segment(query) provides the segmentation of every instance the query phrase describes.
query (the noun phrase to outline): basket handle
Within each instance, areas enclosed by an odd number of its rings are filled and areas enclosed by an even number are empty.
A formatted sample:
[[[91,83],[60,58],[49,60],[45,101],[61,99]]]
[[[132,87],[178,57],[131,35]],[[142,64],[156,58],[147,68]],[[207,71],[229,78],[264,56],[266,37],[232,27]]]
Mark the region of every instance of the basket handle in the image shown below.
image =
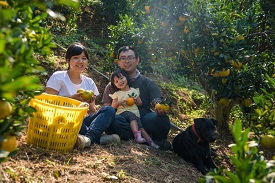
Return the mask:
[[[89,107],[89,104],[85,102],[83,102],[79,104],[78,107]]]

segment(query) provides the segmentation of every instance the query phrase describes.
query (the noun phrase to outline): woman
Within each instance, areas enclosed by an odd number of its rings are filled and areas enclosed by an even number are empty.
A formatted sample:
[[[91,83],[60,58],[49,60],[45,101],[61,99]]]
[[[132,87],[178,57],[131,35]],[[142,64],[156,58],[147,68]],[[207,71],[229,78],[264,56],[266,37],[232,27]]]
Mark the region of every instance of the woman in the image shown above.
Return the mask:
[[[83,45],[79,43],[75,42],[68,47],[66,54],[66,60],[68,63],[68,71],[58,71],[54,72],[47,82],[45,92],[49,94],[58,95],[72,98],[80,101],[89,103],[89,107],[88,114],[84,119],[77,140],[76,146],[80,149],[84,149],[84,147],[88,147],[94,143],[106,144],[113,143],[120,143],[120,139],[118,135],[114,134],[101,136],[104,131],[109,127],[111,123],[114,119],[115,114],[115,110],[109,106],[103,107],[97,111],[95,104],[95,99],[99,94],[98,90],[96,85],[92,79],[83,75],[82,72],[87,68],[88,64],[89,57],[87,49]],[[80,89],[89,90],[93,91],[94,95],[92,98],[87,100],[82,97],[82,93],[76,92]]]

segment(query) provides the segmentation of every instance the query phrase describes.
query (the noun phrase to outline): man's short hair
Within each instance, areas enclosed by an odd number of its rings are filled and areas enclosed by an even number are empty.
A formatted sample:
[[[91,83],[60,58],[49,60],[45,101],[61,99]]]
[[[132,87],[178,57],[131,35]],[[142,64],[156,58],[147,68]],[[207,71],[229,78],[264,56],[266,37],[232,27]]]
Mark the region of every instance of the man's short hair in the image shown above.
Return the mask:
[[[118,51],[118,58],[119,60],[119,56],[121,52],[126,52],[124,51],[132,50],[134,53],[136,58],[138,58],[138,56],[137,52],[135,48],[131,46],[122,46],[124,47],[120,47]]]

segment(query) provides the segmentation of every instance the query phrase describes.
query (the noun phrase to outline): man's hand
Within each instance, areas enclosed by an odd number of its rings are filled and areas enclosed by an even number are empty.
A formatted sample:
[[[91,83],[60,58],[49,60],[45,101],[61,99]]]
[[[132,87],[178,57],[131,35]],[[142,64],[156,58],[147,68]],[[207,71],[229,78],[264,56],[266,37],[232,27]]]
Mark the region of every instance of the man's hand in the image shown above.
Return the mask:
[[[155,108],[155,112],[160,116],[162,116],[166,114],[167,113],[163,110],[158,108]]]
[[[93,98],[89,99],[93,101],[89,101],[89,107],[88,114],[91,114],[97,111],[97,108],[95,104],[95,99],[92,100],[92,99]]]

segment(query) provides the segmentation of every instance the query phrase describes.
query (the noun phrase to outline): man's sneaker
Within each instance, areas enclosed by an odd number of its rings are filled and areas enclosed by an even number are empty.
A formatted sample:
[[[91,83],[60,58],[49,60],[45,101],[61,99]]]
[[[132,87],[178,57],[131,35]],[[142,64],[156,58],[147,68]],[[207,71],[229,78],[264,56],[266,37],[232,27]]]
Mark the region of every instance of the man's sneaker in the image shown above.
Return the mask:
[[[170,142],[166,139],[164,139],[159,141],[155,140],[154,139],[155,144],[159,145],[159,149],[164,150],[170,150],[172,146]]]
[[[100,138],[100,145],[114,144],[118,145],[116,144],[120,144],[120,138],[117,134],[114,134],[110,135],[102,135]]]
[[[79,134],[78,135],[76,143],[76,147],[80,150],[82,150],[86,147],[89,147],[91,144],[91,140],[87,137],[83,135]]]

